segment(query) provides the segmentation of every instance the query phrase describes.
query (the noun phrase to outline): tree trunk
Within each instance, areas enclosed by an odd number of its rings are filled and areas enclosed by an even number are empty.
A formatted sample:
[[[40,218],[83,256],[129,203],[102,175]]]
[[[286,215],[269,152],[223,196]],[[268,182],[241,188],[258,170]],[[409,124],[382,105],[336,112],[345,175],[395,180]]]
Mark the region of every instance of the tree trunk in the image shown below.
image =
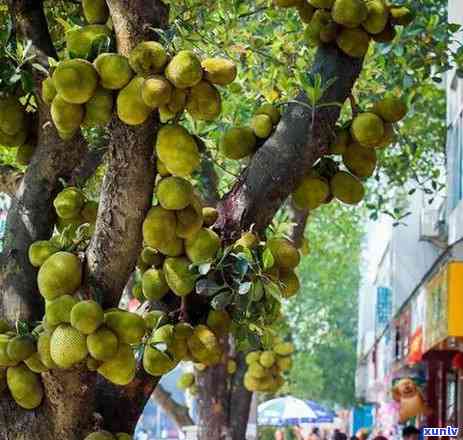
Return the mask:
[[[186,426],[195,425],[189,414],[188,408],[182,405],[178,404],[166,390],[160,385],[158,385],[155,390],[152,397],[156,402],[163,410],[167,414],[168,414],[180,429]]]

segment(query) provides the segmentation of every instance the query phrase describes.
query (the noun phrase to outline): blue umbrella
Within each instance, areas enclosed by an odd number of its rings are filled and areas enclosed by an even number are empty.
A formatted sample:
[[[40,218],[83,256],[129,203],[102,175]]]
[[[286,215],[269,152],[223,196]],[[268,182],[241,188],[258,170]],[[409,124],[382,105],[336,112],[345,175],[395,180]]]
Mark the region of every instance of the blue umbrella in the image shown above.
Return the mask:
[[[304,423],[315,423],[317,419],[317,415],[307,403],[302,400],[289,396],[286,397],[273,399],[263,403],[258,406],[258,425],[263,426],[285,426],[298,425]]]
[[[305,401],[317,415],[317,421],[314,423],[332,423],[337,416],[337,414],[332,410],[323,406],[323,405],[311,400],[305,400]]]

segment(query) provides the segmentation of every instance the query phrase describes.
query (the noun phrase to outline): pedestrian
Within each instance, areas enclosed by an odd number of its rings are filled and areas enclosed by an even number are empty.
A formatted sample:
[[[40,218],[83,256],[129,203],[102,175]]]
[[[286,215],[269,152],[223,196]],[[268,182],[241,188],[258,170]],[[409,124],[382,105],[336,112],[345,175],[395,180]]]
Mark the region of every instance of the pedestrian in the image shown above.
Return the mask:
[[[420,431],[415,427],[413,426],[407,426],[403,428],[402,435],[402,439],[405,440],[419,440],[420,435]]]
[[[285,435],[283,431],[279,429],[278,428],[275,432],[275,440],[285,440]]]

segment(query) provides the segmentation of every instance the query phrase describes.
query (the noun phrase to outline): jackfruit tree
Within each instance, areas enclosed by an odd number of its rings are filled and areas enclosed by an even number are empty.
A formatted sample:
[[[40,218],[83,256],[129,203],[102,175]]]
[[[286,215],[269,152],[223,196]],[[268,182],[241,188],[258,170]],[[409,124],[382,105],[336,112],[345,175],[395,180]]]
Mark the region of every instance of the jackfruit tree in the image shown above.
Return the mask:
[[[301,290],[296,268],[310,247],[303,235],[309,213],[335,202],[356,206],[367,197],[368,178],[378,173],[378,163],[392,159],[387,150],[401,143],[400,130],[414,131],[405,118],[412,100],[398,88],[362,95],[355,88],[369,90],[369,76],[379,79],[366,60],[377,42],[388,58],[387,50],[414,20],[413,8],[381,0],[294,0],[213,2],[144,0],[100,0],[76,2],[9,0],[1,12],[0,144],[15,155],[14,162],[22,167],[22,175],[4,166],[1,186],[11,194],[4,246],[0,259],[0,440],[38,439],[101,440],[130,439],[144,407],[162,377],[182,362],[195,366],[178,381],[178,387],[196,396],[199,407],[199,439],[244,439],[252,392],[277,393],[282,387],[293,362],[294,345],[278,331],[284,318],[282,305]],[[268,78],[265,61],[274,63],[258,34],[263,27],[282,39],[277,17],[285,17],[294,53],[283,51],[282,78]],[[248,81],[257,83],[265,99],[250,94],[243,85]],[[434,42],[431,38],[409,60],[418,62]],[[441,47],[429,65],[436,66],[448,53]],[[244,40],[254,46],[247,58]],[[246,117],[235,117],[238,106]],[[260,18],[247,28],[250,18]]]

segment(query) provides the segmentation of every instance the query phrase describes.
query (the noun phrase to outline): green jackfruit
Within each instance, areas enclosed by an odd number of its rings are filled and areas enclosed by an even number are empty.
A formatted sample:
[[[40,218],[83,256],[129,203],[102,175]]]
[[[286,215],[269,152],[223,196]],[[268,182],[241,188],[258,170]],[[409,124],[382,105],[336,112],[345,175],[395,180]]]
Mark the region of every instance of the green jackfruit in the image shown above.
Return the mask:
[[[271,368],[274,364],[276,360],[275,355],[272,351],[263,351],[261,355],[259,361],[262,366],[266,368]]]
[[[52,78],[58,94],[65,101],[72,104],[83,104],[90,100],[97,88],[98,82],[98,75],[92,64],[82,59],[73,59],[71,60],[65,60],[60,62],[55,69]]]
[[[16,153],[16,157],[15,159],[18,164],[25,166],[29,165],[31,161],[35,151],[35,145],[29,144],[24,144],[20,146],[19,146]]]
[[[67,252],[57,252],[48,258],[40,268],[37,279],[39,291],[45,299],[50,300],[54,299],[62,295],[70,294],[71,295],[78,289],[81,284],[82,276],[82,268],[79,258],[74,254]]]
[[[277,355],[282,356],[287,356],[291,355],[294,351],[294,346],[292,343],[288,342],[283,342],[276,344],[273,349],[273,350]]]
[[[7,384],[11,394],[16,403],[23,408],[29,410],[37,408],[41,403],[44,395],[42,386],[39,375],[33,372],[25,365],[22,364],[17,366],[8,368],[7,373]]]
[[[202,80],[203,72],[199,58],[191,51],[187,50],[182,50],[175,55],[166,67],[165,74],[167,78],[175,87],[183,89],[195,86]]]
[[[325,10],[319,9],[314,13],[312,18],[310,22],[307,26],[305,30],[305,37],[308,42],[318,45],[331,42],[336,39],[337,31],[337,25],[333,20],[330,12]]]
[[[221,98],[219,93],[213,85],[206,81],[200,81],[197,85],[193,86],[190,90],[187,101],[186,108],[191,117],[196,120],[211,121],[215,120],[220,115],[221,109]]]
[[[84,16],[86,20],[89,24],[105,24],[109,17],[109,10],[106,3],[106,0],[82,0],[82,5]]]
[[[343,154],[351,141],[350,131],[345,128],[337,127],[335,131],[335,139],[331,144],[329,149],[329,153],[334,155]]]
[[[212,310],[208,312],[207,322],[207,326],[219,337],[225,336],[229,333],[232,321],[229,314],[224,310]]]
[[[308,24],[311,20],[315,11],[315,8],[307,2],[303,2],[302,4],[297,6],[298,13],[300,18],[303,23]]]
[[[188,338],[188,346],[191,354],[196,361],[209,366],[215,365],[220,362],[222,356],[222,352],[217,338],[213,332],[206,326],[202,325],[195,326],[194,334]]]
[[[371,34],[378,34],[382,32],[385,28],[388,22],[389,14],[389,10],[387,6],[383,0],[366,0],[366,4],[368,11],[368,16],[366,20],[361,24],[367,32]]]
[[[166,314],[163,312],[159,310],[155,310],[147,313],[144,316],[145,325],[148,330],[153,330],[153,329],[158,327],[166,318]]]
[[[113,111],[114,101],[112,92],[101,87],[98,87],[91,99],[85,103],[85,114],[82,125],[87,128],[98,127],[103,127],[109,124],[111,120]]]
[[[266,243],[271,252],[275,260],[275,264],[281,268],[286,269],[293,269],[299,265],[300,259],[299,251],[297,249],[290,241],[284,238],[273,238]]]
[[[22,130],[17,133],[18,134],[13,135],[9,135],[4,132],[0,129],[0,145],[7,147],[18,147],[24,144],[28,136],[28,131],[26,130]]]
[[[66,101],[58,94],[54,99],[51,106],[51,110],[50,110],[53,122],[61,138],[65,140],[71,139],[79,129],[84,117],[84,106],[77,104],[72,104]]]
[[[41,95],[43,100],[47,105],[51,105],[51,104],[57,93],[57,91],[54,85],[53,80],[51,77],[46,77],[42,82],[42,93]]]
[[[157,159],[156,164],[157,173],[162,177],[166,177],[170,175],[170,173],[165,165],[161,160]]]
[[[288,371],[292,368],[293,362],[290,356],[286,356],[284,357],[278,357],[276,362],[279,370],[283,372]]]
[[[129,54],[129,62],[132,69],[139,75],[146,77],[157,74],[162,72],[168,60],[168,56],[166,51],[160,43],[153,41],[145,41],[138,44]]]
[[[31,356],[36,350],[36,346],[34,338],[30,335],[17,335],[9,340],[7,348],[7,355],[13,362],[17,363],[25,360]]]
[[[193,385],[195,381],[195,378],[193,373],[183,373],[177,381],[176,386],[180,389],[185,391],[187,389]]]
[[[326,9],[330,9],[333,7],[334,1],[335,0],[307,0],[309,4],[316,8],[322,9],[322,8]]]
[[[159,75],[155,75],[145,80],[141,90],[142,98],[145,104],[149,107],[153,109],[163,106],[167,105],[171,100],[173,91],[173,87],[170,82],[166,80],[163,76]]]
[[[169,210],[181,210],[187,207],[191,202],[193,194],[193,187],[189,181],[180,177],[171,176],[163,179],[157,184],[156,195],[162,207]]]
[[[39,335],[37,342],[37,349],[39,356],[40,360],[47,368],[52,369],[58,368],[58,367],[53,360],[51,356],[50,348],[51,338],[51,332],[45,331]]]
[[[141,253],[141,258],[144,263],[149,267],[153,266],[158,267],[158,266],[162,265],[163,260],[159,253],[158,253],[156,249],[149,247],[144,247]]]
[[[331,13],[333,18],[335,22],[345,27],[350,28],[356,28],[363,22],[367,19],[368,15],[368,10],[366,5],[363,0],[335,0]]]
[[[115,435],[116,439],[117,440],[133,440],[133,437],[126,433],[118,433]]]
[[[308,209],[312,210],[322,205],[326,201],[329,196],[330,192],[328,183],[322,178],[310,175],[304,177],[292,196],[295,204],[299,209]]]
[[[143,359],[143,367],[147,373],[153,376],[161,376],[167,373],[175,368],[177,364],[169,354],[147,345],[144,352]]]
[[[118,351],[119,343],[118,337],[114,332],[103,326],[101,327],[93,333],[87,336],[86,342],[88,351],[91,356],[95,359],[101,361],[108,361],[114,357],[115,357]]]
[[[368,34],[360,28],[350,29],[345,28],[339,33],[336,41],[339,48],[346,54],[351,57],[356,58],[362,58],[367,53],[369,46],[370,38]]]
[[[166,281],[172,291],[179,296],[185,296],[192,292],[195,286],[196,279],[196,275],[190,271],[189,267],[191,263],[187,258],[181,257],[171,257],[164,260],[163,270]]]
[[[70,219],[74,218],[78,216],[85,202],[85,197],[82,191],[75,187],[67,187],[58,194],[53,203],[58,216],[64,219]]]
[[[46,316],[47,324],[51,326],[56,326],[62,323],[71,323],[71,311],[77,302],[77,299],[69,295],[63,295],[51,301],[47,301],[46,306]]]
[[[69,368],[83,361],[87,357],[88,353],[85,336],[73,327],[67,324],[61,324],[52,333],[50,341],[50,354],[53,361],[61,368]]]
[[[107,431],[96,431],[86,436],[84,440],[116,440],[114,436],[110,433]]]
[[[41,362],[40,357],[38,352],[34,352],[30,357],[25,360],[24,361],[24,362],[30,370],[34,372],[39,374],[45,372],[47,372],[49,369]]]
[[[8,354],[8,345],[11,339],[12,338],[8,335],[4,334],[0,334],[0,367],[7,367],[16,365],[18,362],[11,359]]]
[[[414,20],[414,16],[411,10],[406,7],[402,7],[398,6],[396,7],[391,7],[390,9],[391,23],[395,25],[399,25],[406,26],[410,24]]]
[[[143,274],[142,283],[142,287],[144,296],[149,300],[159,300],[163,298],[167,293],[169,291],[169,287],[166,282],[162,269],[149,269]]]
[[[265,103],[259,107],[255,113],[255,115],[259,115],[264,114],[270,117],[274,126],[277,125],[281,118],[281,114],[279,108],[269,103]]]
[[[202,211],[198,212],[191,204],[185,208],[176,212],[177,220],[177,224],[176,233],[178,237],[186,239],[191,237],[198,232],[201,228],[203,224],[203,220]]]
[[[256,115],[252,118],[251,123],[251,127],[253,130],[256,137],[264,139],[268,138],[272,132],[273,128],[272,121],[268,115],[260,114],[261,115]]]
[[[0,334],[3,334],[9,331],[10,330],[10,326],[6,320],[7,319],[0,318]]]
[[[241,159],[254,153],[256,148],[256,137],[252,129],[247,127],[233,127],[224,133],[220,145],[221,152],[228,158],[235,160]]]
[[[117,335],[121,343],[130,344],[136,344],[141,342],[146,330],[143,318],[138,314],[130,312],[116,310],[112,312],[107,312],[105,315],[105,325]]]
[[[127,85],[133,77],[134,73],[131,68],[128,59],[121,55],[114,53],[102,53],[94,60],[94,66],[100,77],[101,86],[106,89],[115,90],[121,89]]]
[[[377,115],[386,122],[390,123],[394,123],[399,121],[405,117],[407,113],[407,106],[403,100],[393,95],[389,94],[382,99],[374,104],[372,112]]]
[[[273,4],[278,7],[288,8],[291,7],[296,7],[302,4],[304,0],[273,0]]]
[[[377,163],[377,158],[376,151],[373,149],[364,147],[356,143],[353,143],[348,147],[343,155],[343,162],[350,172],[361,179],[369,177],[373,174]]]
[[[291,270],[285,271],[280,271],[279,278],[280,283],[282,284],[281,293],[284,298],[288,299],[296,295],[300,288],[300,282],[298,277],[295,272]]]
[[[33,243],[29,246],[28,253],[28,257],[30,262],[32,266],[36,267],[40,267],[50,256],[59,251],[59,249],[53,242],[46,240],[42,241],[37,241]]]
[[[221,243],[220,237],[213,231],[207,228],[202,228],[193,236],[185,240],[185,248],[186,254],[191,261],[196,264],[205,263],[213,260],[217,254],[218,250],[220,249]]]
[[[261,352],[257,351],[254,351],[247,354],[245,360],[248,365],[259,361]]]
[[[107,26],[98,24],[89,25],[68,30],[65,35],[67,51],[71,58],[76,58],[89,59],[93,57],[95,50],[100,43],[106,43],[111,37],[111,31]]]
[[[101,365],[98,369],[98,373],[114,384],[122,386],[128,385],[135,378],[136,370],[136,359],[130,345],[123,343],[121,343],[115,356]]]
[[[340,171],[331,179],[330,184],[332,193],[335,198],[347,204],[354,205],[358,204],[364,198],[365,192],[364,188],[362,184],[357,178],[346,172]]]
[[[195,139],[190,135],[186,129],[178,125],[163,126],[158,132],[156,143],[156,152],[158,157],[165,165],[171,174],[186,177],[190,175],[199,166],[200,158],[198,148]]]
[[[384,123],[380,117],[373,113],[369,112],[359,114],[354,119],[351,126],[351,133],[353,138],[361,145],[365,147],[372,148],[380,144],[384,136]]]
[[[214,84],[225,86],[233,82],[237,75],[237,68],[235,63],[227,59],[221,58],[207,58],[202,61],[201,65],[204,71],[204,75],[205,79]]]
[[[8,97],[0,99],[0,130],[7,135],[14,136],[22,130],[26,130],[26,116],[23,108],[19,101],[13,96],[8,96]]]
[[[151,247],[156,249],[165,248],[168,244],[176,239],[176,216],[174,211],[167,210],[159,206],[150,209],[143,223],[143,238],[146,244]]]
[[[144,123],[150,115],[152,110],[143,102],[141,91],[145,80],[143,77],[137,76],[130,81],[119,93],[117,99],[117,112],[119,119],[128,125],[139,125]]]
[[[377,149],[381,149],[386,147],[390,145],[396,141],[396,135],[394,129],[394,125],[391,123],[385,123],[384,126],[384,135],[381,141],[375,148]]]
[[[104,322],[104,314],[103,310],[99,304],[93,300],[79,301],[71,310],[70,319],[71,325],[83,334],[88,335],[96,331]]]
[[[202,213],[204,221],[205,226],[212,226],[217,220],[219,215],[218,210],[212,207],[205,207],[202,209]]]

